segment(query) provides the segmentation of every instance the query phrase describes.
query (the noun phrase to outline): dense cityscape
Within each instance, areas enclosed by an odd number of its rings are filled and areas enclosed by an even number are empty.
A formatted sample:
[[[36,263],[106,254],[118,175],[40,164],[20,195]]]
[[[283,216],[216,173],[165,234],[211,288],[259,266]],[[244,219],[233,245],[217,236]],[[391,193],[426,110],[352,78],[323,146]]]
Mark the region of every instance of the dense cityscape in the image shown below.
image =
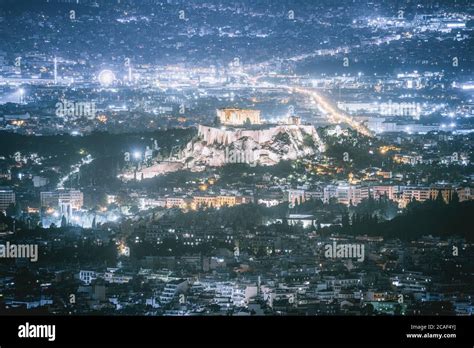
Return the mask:
[[[0,314],[187,316],[443,315],[462,316],[474,314],[474,157],[474,66],[473,62],[474,8],[469,1],[329,1],[81,0],[49,0],[27,1],[0,0],[0,301]]]

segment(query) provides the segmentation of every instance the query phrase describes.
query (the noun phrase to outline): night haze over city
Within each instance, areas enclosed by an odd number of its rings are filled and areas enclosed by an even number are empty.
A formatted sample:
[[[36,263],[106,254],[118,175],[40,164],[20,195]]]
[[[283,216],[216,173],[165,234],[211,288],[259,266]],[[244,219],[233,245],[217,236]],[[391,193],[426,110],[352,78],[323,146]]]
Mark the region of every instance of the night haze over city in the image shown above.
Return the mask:
[[[164,343],[178,325],[189,334],[182,343],[238,343],[252,341],[257,344],[314,342],[312,327],[319,327],[318,339],[335,343],[394,343],[449,344],[472,343],[471,320],[474,313],[474,132],[474,5],[470,0],[280,0],[0,0],[0,320],[0,344],[89,343],[109,325],[118,333],[98,339],[97,344],[138,343],[159,334]],[[71,333],[81,329],[87,324],[91,337],[73,339]],[[305,327],[298,339],[285,331],[291,325]],[[233,340],[237,325],[244,331]]]

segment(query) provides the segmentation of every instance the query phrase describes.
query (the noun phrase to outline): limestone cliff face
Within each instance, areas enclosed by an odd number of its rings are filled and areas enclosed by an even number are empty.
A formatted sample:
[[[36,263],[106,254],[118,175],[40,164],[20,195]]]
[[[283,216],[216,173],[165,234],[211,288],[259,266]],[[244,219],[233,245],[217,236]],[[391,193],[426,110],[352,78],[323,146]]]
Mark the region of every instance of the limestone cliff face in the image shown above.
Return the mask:
[[[302,136],[302,132],[309,135],[318,137],[315,129],[313,126],[303,125],[278,125],[264,129],[259,130],[237,129],[231,129],[229,130],[206,126],[200,125],[198,129],[198,136],[208,144],[215,144],[228,145],[244,137],[250,138],[261,144],[271,141],[273,137],[280,133],[291,133],[298,137]]]
[[[180,170],[203,171],[209,166],[214,167],[232,163],[245,163],[251,166],[260,165],[273,165],[282,160],[293,160],[305,156],[316,155],[325,149],[314,127],[305,125],[274,125],[255,130],[242,128],[224,129],[206,126],[199,126],[198,135],[187,144],[185,148],[165,161],[157,161],[146,167],[141,167],[138,171],[129,170],[119,176],[125,181],[146,179]]]
[[[241,128],[226,129],[200,125],[198,131],[197,138],[187,144],[180,157],[186,163],[188,168],[192,170],[201,170],[208,166],[221,166],[227,163],[246,163],[252,165],[274,165],[281,160],[296,159],[304,156],[316,154],[324,150],[318,135],[314,127],[306,125],[275,125],[256,130]]]

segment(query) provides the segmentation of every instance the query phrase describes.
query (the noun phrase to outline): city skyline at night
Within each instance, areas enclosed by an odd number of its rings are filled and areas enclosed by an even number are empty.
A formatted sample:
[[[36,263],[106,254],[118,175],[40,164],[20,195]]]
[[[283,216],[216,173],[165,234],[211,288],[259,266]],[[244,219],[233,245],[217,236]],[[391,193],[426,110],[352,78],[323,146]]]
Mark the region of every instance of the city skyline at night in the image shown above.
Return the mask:
[[[0,312],[1,316],[37,315],[60,316],[235,317],[293,316],[310,317],[371,317],[472,316],[474,311],[473,158],[474,133],[473,56],[474,9],[470,1],[398,0],[379,1],[163,0],[0,0]],[[42,336],[35,327],[22,322],[20,339]],[[449,341],[456,328],[446,324],[442,343]],[[422,330],[416,326],[402,332],[408,335]]]

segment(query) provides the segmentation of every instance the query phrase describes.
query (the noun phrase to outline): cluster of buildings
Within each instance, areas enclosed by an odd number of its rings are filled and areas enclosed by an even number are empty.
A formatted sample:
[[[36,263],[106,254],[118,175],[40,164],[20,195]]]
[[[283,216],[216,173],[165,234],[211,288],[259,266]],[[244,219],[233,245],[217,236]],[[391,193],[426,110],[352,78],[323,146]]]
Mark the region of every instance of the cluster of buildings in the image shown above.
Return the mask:
[[[336,185],[329,185],[319,188],[319,190],[312,190],[300,188],[288,190],[288,201],[293,204],[300,204],[310,199],[318,199],[328,204],[331,198],[335,198],[338,203],[357,206],[363,200],[371,197],[376,200],[384,197],[398,203],[400,207],[404,207],[413,200],[420,202],[437,198],[440,193],[445,202],[449,204],[455,192],[458,196],[459,201],[465,201],[474,199],[474,191],[472,187],[454,187],[450,185],[412,186],[394,185],[372,185],[368,186],[360,185],[352,185],[346,182],[342,182]]]
[[[296,231],[287,236],[275,236],[268,230],[267,238],[259,242],[249,235],[234,233],[240,242],[232,241],[234,251],[222,248],[206,253],[189,252],[179,255],[134,256],[133,251],[118,255],[116,266],[112,267],[91,263],[85,267],[56,265],[47,272],[36,275],[42,289],[39,294],[22,299],[11,295],[9,272],[0,278],[0,287],[5,295],[0,304],[12,309],[18,308],[39,309],[58,314],[68,312],[79,314],[101,313],[115,315],[123,314],[181,316],[224,315],[242,316],[263,315],[473,315],[474,307],[471,293],[463,287],[468,275],[458,266],[472,263],[472,245],[460,239],[443,240],[428,236],[416,242],[403,242],[375,237],[360,236],[356,238],[336,236],[315,238],[314,234],[300,234]],[[324,254],[325,245],[334,243],[357,243],[365,246],[364,262],[360,262],[353,258],[342,257],[328,258]],[[67,300],[74,294],[74,301],[70,302],[48,292],[52,287],[67,288]],[[457,267],[459,271],[446,275],[445,267]],[[265,251],[257,256],[250,250],[258,246]],[[463,252],[458,255],[452,254],[452,246],[458,246]],[[58,232],[55,238],[65,238]],[[418,253],[419,248],[423,248],[426,253]],[[298,251],[290,250],[297,245]],[[296,238],[295,243],[286,242]],[[82,239],[91,237],[77,236]]]
[[[161,196],[143,195],[136,193],[130,193],[135,198],[139,209],[143,211],[158,208],[170,209],[177,208],[187,211],[208,208],[232,207],[240,204],[257,203],[269,207],[285,203],[292,207],[296,206],[310,200],[319,200],[326,204],[335,202],[349,206],[356,206],[364,200],[372,199],[377,200],[384,198],[396,202],[401,209],[414,200],[421,202],[428,200],[435,200],[440,194],[448,204],[456,193],[459,202],[474,200],[474,189],[469,186],[444,185],[436,184],[424,186],[400,185],[377,185],[351,184],[345,180],[333,184],[319,185],[303,185],[295,188],[287,187],[273,188],[267,193],[261,192],[256,195],[254,191],[246,189],[240,192],[236,190],[218,190],[214,193],[198,191],[187,194],[169,194]],[[68,223],[75,224],[73,215],[84,209],[84,193],[78,190],[61,189],[61,190],[40,192],[39,208],[43,208],[43,214],[53,220],[60,221],[63,215]],[[0,211],[5,211],[16,203],[14,190],[4,188],[0,193]],[[109,194],[106,198],[107,205],[118,204],[117,195]],[[34,204],[27,211],[39,213]],[[121,211],[127,215],[127,206],[122,206]]]
[[[10,189],[1,189],[0,192],[0,211],[5,211],[10,205],[14,205],[16,201],[16,197],[14,191]]]
[[[419,202],[441,198],[446,202],[474,200],[471,159],[474,104],[470,97],[472,68],[470,58],[471,19],[459,1],[453,4],[417,4],[414,16],[410,15],[412,4],[355,2],[334,8],[324,2],[302,2],[290,10],[278,3],[182,1],[117,2],[112,12],[108,4],[89,0],[49,0],[45,7],[63,8],[70,17],[54,15],[50,11],[21,7],[16,17],[0,10],[0,28],[11,33],[0,51],[0,130],[25,142],[12,150],[0,151],[0,189],[0,214],[0,240],[10,239],[39,245],[40,255],[35,266],[22,258],[0,264],[0,311],[39,310],[53,314],[216,315],[411,315],[473,315],[472,289],[473,243],[459,238],[424,237],[410,242],[374,236],[328,235],[326,227],[343,224],[343,215],[350,210],[332,203],[353,207],[367,200],[387,198],[403,208],[415,200]],[[162,150],[148,132],[196,126],[198,135],[173,154],[181,140],[172,132],[169,159],[161,162]],[[92,150],[102,146],[95,131],[126,135],[135,148],[106,153]],[[325,248],[339,243],[363,252],[359,257],[325,253]],[[175,188],[159,180],[176,170],[187,170],[189,181],[176,180]],[[297,213],[299,204],[321,200],[310,213]],[[61,139],[61,143],[33,148],[35,139]],[[333,155],[328,155],[318,126],[332,144]],[[94,35],[78,38],[77,26],[88,27]],[[237,175],[225,177],[223,166],[234,165]],[[23,277],[18,277],[20,268],[28,270],[27,295]],[[269,212],[264,217],[244,211],[248,208]],[[369,15],[378,13],[399,14],[397,18]],[[352,135],[345,124],[365,136]],[[343,121],[344,126],[322,127]],[[313,40],[315,31],[325,40]],[[95,180],[104,173],[107,180]]]
[[[173,208],[190,209],[195,210],[201,208],[218,208],[226,206],[231,207],[240,204],[244,204],[252,202],[252,198],[248,196],[236,195],[214,195],[210,194],[206,195],[198,195],[200,194],[189,197],[184,196],[180,197],[173,196],[167,197],[161,197],[155,198],[145,197],[139,198],[139,204],[141,208],[146,209],[157,207],[167,208],[168,209]],[[109,201],[113,202],[113,197],[109,196]]]

